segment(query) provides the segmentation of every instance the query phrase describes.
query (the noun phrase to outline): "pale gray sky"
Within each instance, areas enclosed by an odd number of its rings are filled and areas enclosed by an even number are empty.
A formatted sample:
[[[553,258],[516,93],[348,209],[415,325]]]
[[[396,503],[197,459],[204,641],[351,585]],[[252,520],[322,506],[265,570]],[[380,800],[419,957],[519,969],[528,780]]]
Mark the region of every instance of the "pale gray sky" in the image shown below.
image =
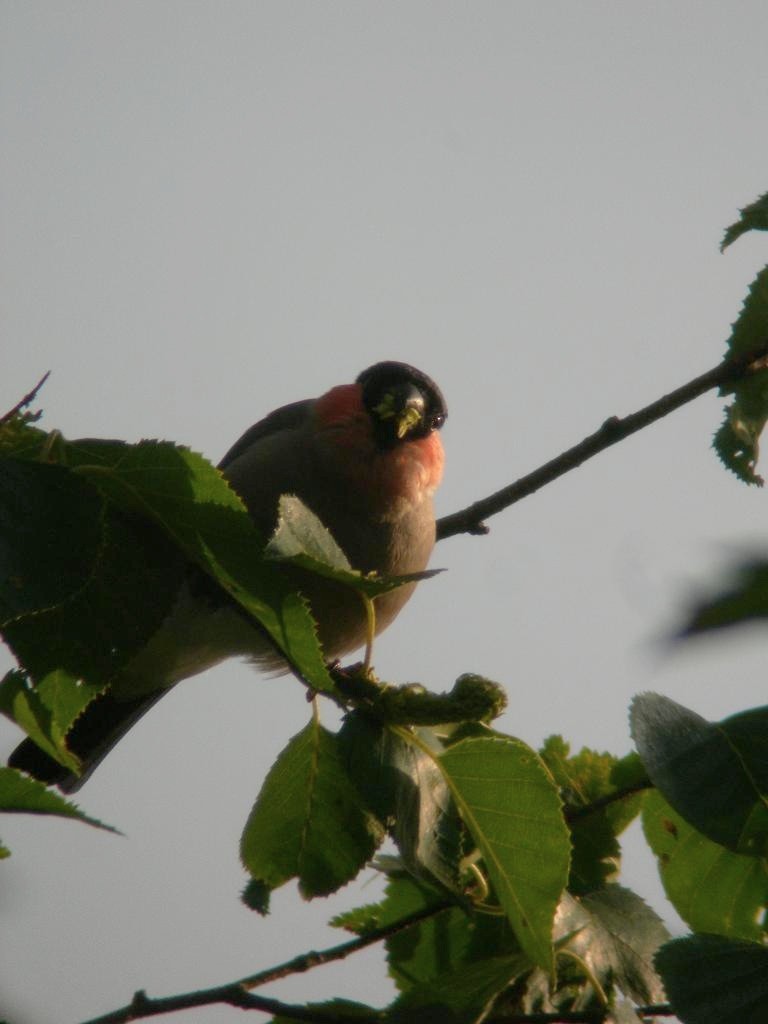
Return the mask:
[[[447,467],[439,511],[451,512],[533,468],[615,415],[632,410],[716,363],[749,282],[766,258],[766,237],[746,237],[723,257],[716,250],[724,227],[768,186],[766,8],[762,1],[623,4],[603,2],[353,3],[135,0],[130,3],[4,1],[0,6],[0,92],[2,184],[0,406],[9,408],[49,368],[44,424],[70,435],[172,438],[218,459],[243,429],[277,404],[319,393],[384,357],[406,359],[431,373],[448,396]],[[455,538],[439,545],[433,564],[450,570],[426,584],[376,650],[376,667],[384,678],[448,689],[460,671],[474,670],[506,683],[511,701],[503,728],[535,745],[551,732],[619,754],[628,751],[627,707],[633,693],[654,688],[714,719],[765,701],[763,643],[742,653],[734,641],[667,656],[658,647],[669,617],[740,539],[763,541],[766,496],[726,475],[708,447],[722,404],[711,394],[493,520],[489,538]],[[0,1013],[16,1024],[72,1024],[125,1003],[137,987],[158,995],[219,983],[342,938],[323,924],[338,909],[376,898],[378,882],[308,906],[286,888],[265,921],[239,905],[238,835],[268,765],[307,717],[300,687],[230,663],[176,689],[118,748],[79,795],[82,807],[126,832],[121,839],[71,823],[13,816],[1,823],[14,857],[0,865],[5,951],[0,969]],[[336,995],[384,1003],[391,991],[377,950],[347,966],[323,968],[264,990],[290,1001]],[[632,842],[624,880],[664,909],[650,854]],[[173,1017],[188,1024],[227,1024],[242,1012],[220,1007]],[[2,724],[2,751],[10,752],[18,731]]]

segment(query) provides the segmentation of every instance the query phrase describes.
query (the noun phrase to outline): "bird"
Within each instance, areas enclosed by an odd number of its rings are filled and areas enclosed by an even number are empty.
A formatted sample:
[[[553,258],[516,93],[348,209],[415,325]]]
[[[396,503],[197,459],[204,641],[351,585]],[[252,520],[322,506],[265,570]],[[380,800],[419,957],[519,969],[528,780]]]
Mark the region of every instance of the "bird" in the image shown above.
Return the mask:
[[[294,494],[321,520],[356,570],[392,575],[418,574],[426,568],[437,537],[433,497],[443,475],[444,452],[439,434],[448,414],[442,391],[426,373],[406,363],[389,360],[371,365],[351,383],[337,385],[318,397],[297,401],[274,410],[245,432],[220,461],[219,470],[244,503],[261,536],[268,538],[276,526],[280,496]],[[291,668],[260,625],[198,569],[190,567],[165,621],[121,671],[114,685],[88,705],[67,736],[68,747],[82,762],[78,775],[57,762],[28,738],[12,754],[8,764],[68,794],[77,791],[120,739],[172,686],[230,657],[244,657],[269,675],[286,674]],[[309,603],[325,658],[333,662],[357,650],[367,641],[367,613],[357,594],[343,585],[289,565],[280,569]],[[376,633],[390,626],[412,594],[416,584],[409,583],[376,598]],[[115,692],[142,693],[120,700]]]

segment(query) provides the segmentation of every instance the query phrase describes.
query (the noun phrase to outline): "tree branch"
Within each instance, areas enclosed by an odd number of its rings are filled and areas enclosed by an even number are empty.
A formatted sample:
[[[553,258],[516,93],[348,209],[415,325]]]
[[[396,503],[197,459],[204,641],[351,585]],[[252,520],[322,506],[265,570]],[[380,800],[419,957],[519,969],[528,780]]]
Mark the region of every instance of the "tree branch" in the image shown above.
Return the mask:
[[[32,403],[50,375],[50,370],[45,373],[32,390],[25,395],[15,406],[0,417],[0,425],[2,425],[10,420],[25,408]]]
[[[609,793],[587,804],[578,806],[565,806],[564,815],[566,822],[571,824],[605,808],[616,802],[635,795],[646,790],[654,788],[653,784],[648,778]]]
[[[351,954],[407,929],[422,921],[436,916],[455,904],[446,901],[417,911],[390,924],[370,930],[364,935],[321,951],[309,951],[284,963],[224,985],[198,991],[157,998],[149,998],[144,991],[137,992],[130,1004],[99,1017],[90,1019],[83,1024],[124,1024],[149,1017],[190,1008],[221,1003],[290,1017],[296,1020],[332,1024],[338,1021],[338,1014],[325,1013],[322,1009],[284,1004],[276,1000],[254,995],[247,990],[296,973],[301,973],[323,964],[345,958]]]
[[[461,510],[440,519],[437,524],[437,538],[442,539],[462,533],[481,535],[489,532],[484,519],[503,510],[578,466],[590,458],[679,408],[715,387],[722,386],[766,369],[768,365],[768,342],[753,352],[741,357],[728,357],[715,367],[641,409],[622,418],[616,416],[608,417],[598,430],[550,461],[509,485]]]

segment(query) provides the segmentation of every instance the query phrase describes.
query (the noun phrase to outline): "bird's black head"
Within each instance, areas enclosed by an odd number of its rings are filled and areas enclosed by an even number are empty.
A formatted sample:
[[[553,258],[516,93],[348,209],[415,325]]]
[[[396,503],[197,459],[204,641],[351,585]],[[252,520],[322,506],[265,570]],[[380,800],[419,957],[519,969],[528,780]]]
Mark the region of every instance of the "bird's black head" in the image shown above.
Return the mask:
[[[424,373],[412,366],[401,362],[388,361],[378,363],[362,372],[356,382],[362,386],[363,402],[371,417],[378,442],[384,447],[392,446],[402,441],[421,438],[442,427],[447,415],[447,410],[443,396],[436,384]]]

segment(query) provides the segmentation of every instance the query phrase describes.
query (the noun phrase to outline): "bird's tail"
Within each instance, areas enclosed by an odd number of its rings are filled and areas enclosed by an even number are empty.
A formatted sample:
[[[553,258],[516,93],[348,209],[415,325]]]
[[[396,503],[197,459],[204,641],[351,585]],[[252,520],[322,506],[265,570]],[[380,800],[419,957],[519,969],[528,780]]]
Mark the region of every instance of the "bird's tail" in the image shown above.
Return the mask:
[[[80,760],[84,769],[79,776],[57,761],[28,738],[15,749],[8,761],[9,767],[18,769],[49,785],[55,785],[64,792],[71,793],[78,790],[124,734],[166,693],[168,689],[162,689],[131,701],[118,701],[109,694],[104,694],[92,702],[77,720],[67,737],[67,746]]]

